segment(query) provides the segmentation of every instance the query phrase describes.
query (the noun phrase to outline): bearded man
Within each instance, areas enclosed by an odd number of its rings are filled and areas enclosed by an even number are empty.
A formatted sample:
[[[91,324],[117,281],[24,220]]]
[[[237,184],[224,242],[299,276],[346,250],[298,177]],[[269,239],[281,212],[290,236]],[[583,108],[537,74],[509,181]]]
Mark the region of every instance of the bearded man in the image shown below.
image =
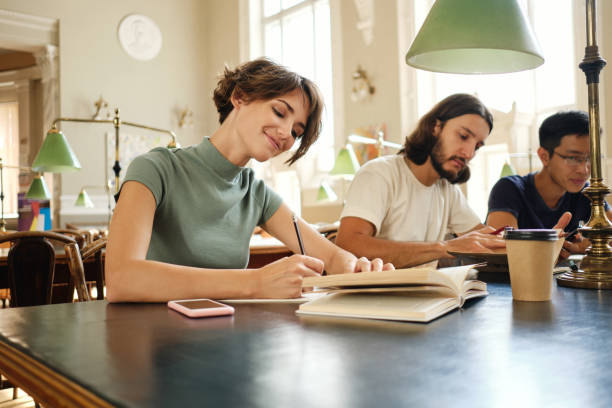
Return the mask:
[[[492,115],[478,98],[465,94],[454,94],[441,101],[420,119],[416,129],[406,139],[404,147],[397,155],[378,158],[367,163],[358,171],[348,191],[336,240],[336,244],[359,257],[378,257],[399,267],[416,265],[443,258],[452,258],[448,251],[469,252],[489,252],[493,249],[506,246],[500,237],[489,234],[495,229],[483,225],[478,217],[470,207],[456,183],[466,182],[470,175],[468,164],[490,133],[493,125]],[[444,240],[450,234],[456,238]]]

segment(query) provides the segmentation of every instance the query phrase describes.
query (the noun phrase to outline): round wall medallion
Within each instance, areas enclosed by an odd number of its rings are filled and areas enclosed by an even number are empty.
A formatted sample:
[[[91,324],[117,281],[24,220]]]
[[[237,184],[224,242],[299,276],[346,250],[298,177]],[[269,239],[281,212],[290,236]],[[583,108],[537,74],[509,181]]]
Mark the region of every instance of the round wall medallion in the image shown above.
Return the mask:
[[[132,14],[123,18],[120,23],[118,29],[118,37],[122,47],[127,54],[135,59],[144,61],[152,59],[158,55],[162,45],[162,35],[160,30],[153,20],[143,15]]]

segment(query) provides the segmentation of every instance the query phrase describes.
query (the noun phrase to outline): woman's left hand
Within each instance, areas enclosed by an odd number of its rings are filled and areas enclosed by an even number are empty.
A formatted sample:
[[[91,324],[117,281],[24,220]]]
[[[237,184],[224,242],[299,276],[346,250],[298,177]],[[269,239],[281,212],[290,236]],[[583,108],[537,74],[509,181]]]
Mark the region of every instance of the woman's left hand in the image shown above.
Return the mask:
[[[368,272],[372,271],[376,272],[384,270],[394,270],[395,268],[393,264],[389,263],[384,264],[381,258],[376,258],[371,261],[364,257],[360,257],[362,258],[358,258],[354,268],[352,272]]]
[[[328,274],[354,273],[359,272],[364,272],[388,270],[394,270],[395,268],[393,264],[389,263],[384,264],[380,258],[377,258],[370,260],[364,257],[358,258],[348,252],[340,249],[334,256],[330,264],[325,266],[325,268]]]

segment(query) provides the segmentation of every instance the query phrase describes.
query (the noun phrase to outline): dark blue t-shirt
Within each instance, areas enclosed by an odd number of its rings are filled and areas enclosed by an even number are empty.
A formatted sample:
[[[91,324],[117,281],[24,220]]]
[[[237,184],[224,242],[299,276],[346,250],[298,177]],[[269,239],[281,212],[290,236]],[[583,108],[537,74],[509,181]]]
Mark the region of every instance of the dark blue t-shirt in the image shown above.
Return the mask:
[[[551,228],[556,224],[563,213],[567,211],[572,212],[572,218],[565,230],[572,231],[578,227],[579,220],[586,222],[590,219],[591,207],[591,202],[582,192],[574,193],[566,192],[559,201],[556,207],[551,209],[544,201],[535,186],[534,172],[524,176],[515,175],[502,178],[495,185],[491,191],[488,204],[488,213],[499,211],[508,212],[515,216],[518,222],[518,228]],[[609,208],[606,201],[605,206],[606,212]]]

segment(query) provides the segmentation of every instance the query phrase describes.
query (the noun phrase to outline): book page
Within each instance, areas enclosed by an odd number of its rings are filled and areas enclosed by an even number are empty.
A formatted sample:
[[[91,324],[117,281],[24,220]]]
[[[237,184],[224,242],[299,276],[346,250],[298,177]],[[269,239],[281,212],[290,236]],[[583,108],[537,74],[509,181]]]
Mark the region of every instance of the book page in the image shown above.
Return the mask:
[[[299,306],[297,314],[311,314],[348,317],[427,322],[459,306],[459,298],[453,296],[448,297],[449,292],[441,288],[431,288],[425,291],[411,290],[409,294],[400,289],[391,291],[349,292],[333,293]]]
[[[410,295],[414,294],[418,296],[420,295],[427,294],[431,296],[452,298],[457,296],[452,289],[445,286],[414,285],[416,286],[400,286],[396,287],[392,286],[382,287],[367,287],[334,289],[318,292],[308,292],[311,293],[326,294],[339,293],[387,293],[400,292],[405,295]]]
[[[277,303],[300,304],[305,303],[323,296],[329,292],[327,291],[322,291],[318,292],[307,292],[303,293],[301,297],[295,298],[257,298],[231,299],[227,299],[219,300],[219,302],[230,304],[261,303]]]
[[[376,272],[366,272],[326,276],[308,277],[303,280],[302,287],[337,288],[362,287],[398,286],[419,285],[423,285],[444,286],[452,289],[458,296],[462,291],[462,285],[472,270],[473,265],[455,267],[438,269],[419,267]]]

